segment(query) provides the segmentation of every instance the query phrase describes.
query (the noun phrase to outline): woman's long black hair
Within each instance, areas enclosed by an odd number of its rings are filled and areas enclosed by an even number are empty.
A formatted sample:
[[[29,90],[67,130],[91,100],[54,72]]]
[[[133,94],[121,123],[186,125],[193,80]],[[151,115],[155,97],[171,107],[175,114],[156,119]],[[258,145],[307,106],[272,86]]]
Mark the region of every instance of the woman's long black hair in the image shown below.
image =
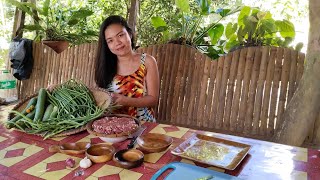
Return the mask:
[[[119,24],[126,28],[127,32],[131,35],[131,46],[134,50],[135,45],[134,44],[134,37],[132,29],[129,26],[127,22],[123,17],[117,15],[113,15],[108,17],[108,18],[104,20],[100,27],[100,31],[98,45],[97,54],[95,62],[95,81],[98,86],[102,88],[107,88],[108,86],[112,81],[117,72],[117,56],[111,52],[106,42],[105,35],[105,31],[108,26],[114,24]]]

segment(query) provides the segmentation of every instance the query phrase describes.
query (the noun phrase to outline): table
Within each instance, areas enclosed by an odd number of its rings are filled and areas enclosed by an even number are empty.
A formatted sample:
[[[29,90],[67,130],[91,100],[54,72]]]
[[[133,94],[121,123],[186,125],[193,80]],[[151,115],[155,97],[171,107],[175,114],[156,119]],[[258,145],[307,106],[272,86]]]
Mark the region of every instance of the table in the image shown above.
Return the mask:
[[[174,138],[173,144],[166,152],[146,154],[145,161],[142,166],[128,170],[116,166],[113,161],[108,161],[107,163],[95,164],[88,169],[84,170],[84,174],[80,176],[75,176],[75,172],[81,170],[78,166],[74,168],[65,168],[65,160],[71,156],[58,153],[49,153],[48,148],[52,145],[61,144],[69,142],[77,142],[82,141],[94,143],[98,143],[103,142],[98,138],[89,134],[85,131],[71,136],[58,138],[49,139],[44,141],[40,136],[30,135],[14,130],[8,130],[0,124],[0,179],[89,179],[106,179],[111,180],[115,179],[133,180],[137,179],[146,180],[150,179],[155,172],[162,167],[170,162],[179,161],[192,164],[219,171],[245,179],[286,179],[309,179],[313,180],[320,179],[320,150],[310,149],[284,145],[247,138],[240,137],[216,133],[198,131],[186,128],[169,125],[145,122],[144,124],[147,128],[143,133],[157,133],[166,134]],[[172,155],[169,151],[194,133],[200,133],[227,139],[251,145],[252,147],[247,155],[238,167],[234,170],[225,170],[201,164]],[[0,117],[3,122],[6,118],[5,113],[13,107],[1,107]],[[125,149],[129,141],[113,144],[118,149]],[[72,156],[76,160],[77,165],[84,155]]]

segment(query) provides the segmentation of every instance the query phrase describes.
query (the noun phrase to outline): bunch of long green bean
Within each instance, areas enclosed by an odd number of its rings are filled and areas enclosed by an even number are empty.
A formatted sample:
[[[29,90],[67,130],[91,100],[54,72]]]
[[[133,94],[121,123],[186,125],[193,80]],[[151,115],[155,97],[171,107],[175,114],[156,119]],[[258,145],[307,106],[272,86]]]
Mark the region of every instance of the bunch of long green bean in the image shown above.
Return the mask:
[[[34,134],[43,134],[45,139],[46,139],[62,132],[70,129],[74,129],[80,127],[84,125],[91,120],[100,117],[104,113],[104,109],[102,109],[98,106],[96,104],[93,96],[87,87],[82,83],[72,79],[54,88],[52,93],[47,92],[49,102],[58,108],[58,115],[54,118],[49,118],[49,121],[34,122],[23,115],[22,116],[28,127],[28,129],[26,132]],[[15,113],[20,115],[19,111]]]

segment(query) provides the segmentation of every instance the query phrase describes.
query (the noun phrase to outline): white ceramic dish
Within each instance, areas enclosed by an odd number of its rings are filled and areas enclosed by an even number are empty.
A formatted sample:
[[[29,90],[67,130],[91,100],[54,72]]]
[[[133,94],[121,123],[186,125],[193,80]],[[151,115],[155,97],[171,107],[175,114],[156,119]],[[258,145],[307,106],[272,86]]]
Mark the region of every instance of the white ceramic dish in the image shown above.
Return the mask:
[[[102,136],[98,137],[103,141],[105,142],[114,143],[125,141],[128,137],[128,136],[115,137],[111,138],[107,137],[100,137]]]

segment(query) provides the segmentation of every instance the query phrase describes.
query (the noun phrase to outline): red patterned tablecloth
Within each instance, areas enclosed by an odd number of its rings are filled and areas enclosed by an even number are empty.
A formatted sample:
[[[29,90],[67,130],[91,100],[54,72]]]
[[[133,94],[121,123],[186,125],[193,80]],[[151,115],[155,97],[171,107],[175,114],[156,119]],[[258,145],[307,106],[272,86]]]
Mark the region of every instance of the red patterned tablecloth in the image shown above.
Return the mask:
[[[103,179],[114,180],[118,179],[129,180],[141,179],[149,180],[158,169],[171,162],[178,161],[193,164],[222,172],[245,179],[273,179],[302,179],[309,179],[316,180],[320,179],[320,150],[309,149],[290,146],[246,138],[215,133],[196,131],[191,129],[169,125],[145,122],[144,124],[147,128],[143,133],[159,133],[168,135],[173,137],[174,141],[171,147],[165,152],[146,154],[144,162],[142,166],[128,170],[116,166],[113,161],[108,161],[107,163],[95,164],[89,168],[84,170],[84,174],[80,176],[74,176],[81,169],[78,165],[84,155],[71,156],[76,160],[77,164],[76,168],[66,168],[65,161],[70,156],[60,153],[49,153],[48,148],[52,145],[61,144],[71,142],[85,142],[98,143],[103,142],[98,138],[85,132],[83,132],[66,137],[49,139],[44,141],[42,137],[31,135],[16,131],[7,129],[0,125],[0,179],[99,179]],[[172,155],[169,151],[194,133],[202,133],[207,135],[219,137],[247,144],[252,146],[248,154],[236,169],[231,171],[201,164]],[[126,148],[129,141],[113,144],[118,150]],[[6,120],[3,107],[0,116],[2,121]]]

